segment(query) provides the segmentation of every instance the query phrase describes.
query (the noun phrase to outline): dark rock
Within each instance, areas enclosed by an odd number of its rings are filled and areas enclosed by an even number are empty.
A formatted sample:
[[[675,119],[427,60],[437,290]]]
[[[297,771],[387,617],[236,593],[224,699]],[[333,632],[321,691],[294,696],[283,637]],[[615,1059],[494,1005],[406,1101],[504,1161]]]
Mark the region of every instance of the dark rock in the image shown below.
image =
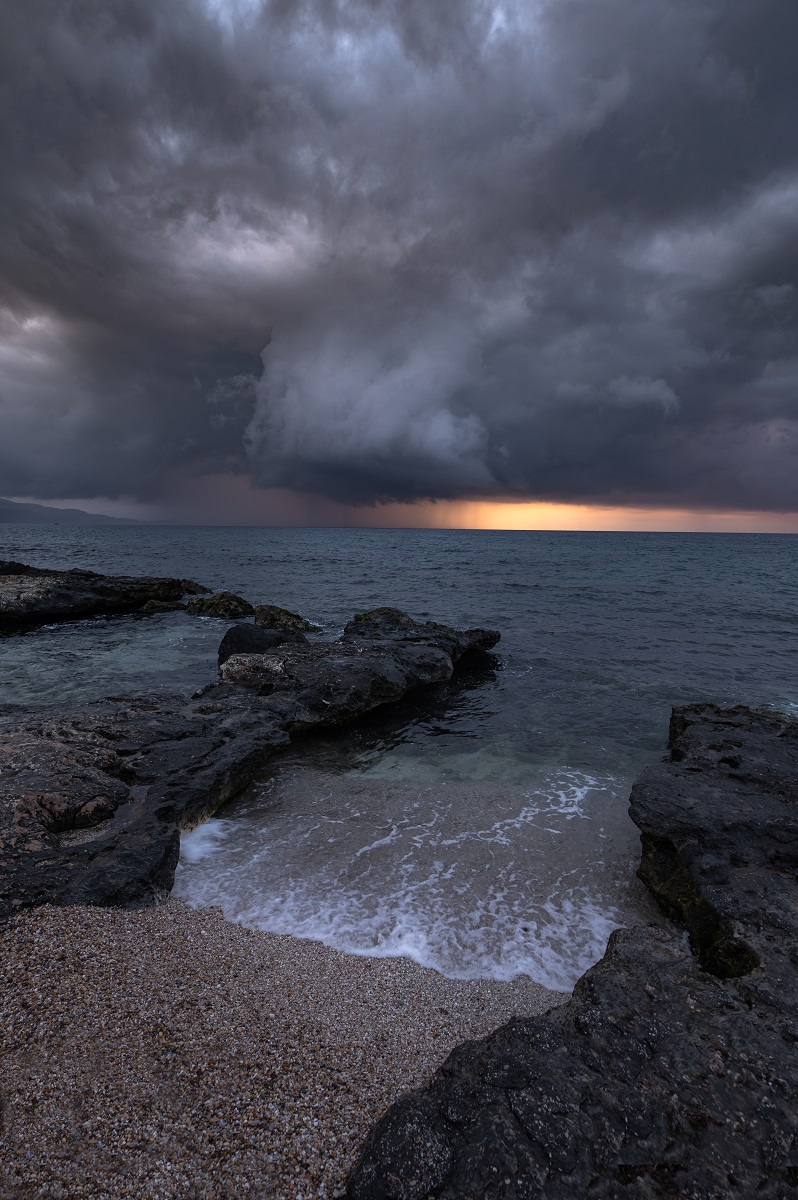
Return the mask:
[[[218,661],[220,666],[235,654],[263,654],[289,642],[305,643],[307,639],[300,633],[283,632],[277,629],[259,629],[255,624],[243,623],[231,627],[224,636],[218,649]]]
[[[34,575],[42,573],[42,569],[37,568],[11,560],[0,560],[0,576],[9,575]]]
[[[758,1197],[781,1200],[798,1194],[798,724],[772,712],[698,705],[673,710],[669,761],[646,771],[633,787],[630,810],[643,835],[641,875],[663,906],[687,931],[648,927],[615,932],[602,961],[583,976],[568,1003],[540,1017],[516,1020],[483,1040],[458,1046],[428,1086],[401,1098],[372,1129],[347,1187],[350,1200],[544,1197],[548,1200],[690,1197],[694,1200]]]
[[[283,727],[291,731],[344,723],[380,705],[395,701],[417,686],[446,681],[451,677],[456,662],[467,652],[494,647],[500,635],[494,631],[478,630],[457,631],[450,627],[418,622],[397,610],[384,608],[369,626],[348,624],[340,641],[333,643],[288,644],[270,655],[234,655],[221,666],[222,679],[270,697],[270,709],[279,714]]]
[[[224,591],[217,593],[192,599],[187,606],[187,610],[192,615],[228,619],[252,615],[255,611],[254,606],[241,597],[229,592]]]
[[[744,707],[722,710],[707,704],[674,709],[669,737],[670,761],[644,774],[632,788],[630,814],[641,830],[642,858],[639,874],[666,913],[689,931],[694,951],[704,968],[726,979],[751,972],[765,952],[767,921],[762,925],[763,909],[793,908],[798,898],[791,875],[798,860],[798,723],[769,710],[754,712]],[[782,943],[784,931],[772,935]]]
[[[40,902],[143,905],[163,897],[172,886],[181,830],[196,825],[244,788],[268,759],[287,744],[290,731],[349,721],[419,684],[449,679],[457,659],[470,650],[496,643],[498,634],[421,625],[410,621],[381,640],[364,638],[312,645],[296,634],[268,654],[233,655],[222,666],[223,682],[209,685],[190,700],[173,697],[110,700],[74,709],[23,716],[11,711],[0,715],[0,916]]]
[[[186,609],[186,604],[181,601],[150,600],[139,610],[141,614],[150,615],[175,611],[182,611]]]
[[[208,590],[193,581],[173,578],[107,576],[83,570],[58,571],[32,567],[8,561],[0,561],[0,632],[32,625],[87,617],[140,611],[148,602],[177,603],[187,594],[196,595]]]
[[[270,604],[255,606],[255,623],[259,628],[302,633],[311,632],[320,628],[301,616],[279,606]]]
[[[248,696],[219,695],[212,701],[187,703],[179,697],[104,702],[62,714],[0,720],[0,915],[38,903],[142,905],[164,897],[171,888],[179,850],[179,829],[197,824],[247,785],[257,767],[289,740],[261,708],[253,712],[247,705]]]
[[[422,643],[432,643],[459,657],[464,651],[486,651],[492,649],[500,639],[500,634],[496,631],[480,629],[461,631],[433,622],[418,622],[400,609],[388,607],[382,607],[356,615],[344,628],[343,641],[357,645],[362,641],[407,644],[415,642]]]

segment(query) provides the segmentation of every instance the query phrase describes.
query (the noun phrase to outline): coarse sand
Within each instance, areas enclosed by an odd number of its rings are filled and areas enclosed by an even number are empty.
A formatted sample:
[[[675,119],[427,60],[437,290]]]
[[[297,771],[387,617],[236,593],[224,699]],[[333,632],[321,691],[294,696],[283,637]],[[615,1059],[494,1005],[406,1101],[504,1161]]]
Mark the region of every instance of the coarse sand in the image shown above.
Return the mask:
[[[566,999],[522,977],[508,983],[451,981],[410,961],[352,957],[312,942],[255,931],[226,922],[218,909],[196,910],[175,899],[145,911],[42,907],[0,924],[0,1194],[4,1200],[119,1200],[239,1200],[243,1197],[338,1197],[370,1125],[402,1093],[428,1079],[458,1042],[482,1036],[514,1015],[536,1014]]]

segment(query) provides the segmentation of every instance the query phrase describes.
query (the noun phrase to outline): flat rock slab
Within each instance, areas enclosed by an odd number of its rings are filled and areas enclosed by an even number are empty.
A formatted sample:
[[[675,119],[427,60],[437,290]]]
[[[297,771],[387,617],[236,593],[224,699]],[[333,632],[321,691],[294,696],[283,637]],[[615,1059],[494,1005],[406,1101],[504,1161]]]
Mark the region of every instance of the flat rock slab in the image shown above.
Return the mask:
[[[149,611],[163,611],[153,606],[156,601],[161,605],[179,602],[183,596],[203,594],[210,590],[190,580],[172,578],[108,576],[84,570],[59,571],[33,567],[0,559],[0,633],[32,625],[97,616],[139,611],[150,605]]]
[[[429,1085],[400,1099],[373,1129],[348,1183],[348,1200],[420,1200],[424,1197],[564,1200],[661,1198],[786,1200],[798,1193],[798,723],[770,711],[697,705],[673,710],[669,761],[648,770],[633,786],[630,811],[642,834],[641,878],[684,931],[648,927],[615,932],[602,961],[583,976],[568,1003],[542,1017],[511,1022],[485,1040],[458,1046]]]
[[[442,625],[416,622],[397,610],[383,608],[348,626],[339,642],[290,642],[264,654],[233,655],[222,665],[223,681],[209,685],[190,700],[179,697],[116,699],[69,709],[0,717],[0,916],[40,903],[142,905],[156,901],[171,890],[178,856],[180,830],[196,825],[245,788],[268,758],[286,745],[292,732],[342,724],[421,685],[447,681],[462,655],[494,646],[500,635],[488,630],[458,631]]]

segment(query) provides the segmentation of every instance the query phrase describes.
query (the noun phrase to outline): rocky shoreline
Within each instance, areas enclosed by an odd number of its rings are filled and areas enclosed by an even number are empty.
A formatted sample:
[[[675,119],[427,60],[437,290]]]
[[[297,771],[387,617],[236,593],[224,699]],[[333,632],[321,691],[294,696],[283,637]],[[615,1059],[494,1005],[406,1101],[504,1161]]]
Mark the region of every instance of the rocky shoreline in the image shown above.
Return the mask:
[[[78,707],[46,709],[31,715],[11,713],[0,719],[0,916],[43,903],[135,906],[162,900],[172,888],[182,830],[195,826],[244,789],[264,763],[287,745],[292,734],[347,723],[376,707],[400,699],[413,688],[449,680],[462,656],[492,649],[500,634],[482,629],[459,631],[429,622],[418,622],[396,609],[380,609],[354,617],[338,641],[311,641],[293,629],[274,630],[273,625],[295,615],[262,605],[262,622],[271,621],[272,628],[247,627],[273,642],[265,653],[234,653],[220,664],[220,678],[188,699],[178,696],[116,698]]]
[[[642,835],[641,876],[674,926],[627,929],[613,934],[604,958],[581,978],[570,1001],[540,1016],[520,1015],[488,1037],[458,1046],[431,1081],[395,1102],[372,1129],[346,1187],[349,1200],[401,1200],[544,1197],[548,1200],[691,1197],[695,1200],[798,1197],[798,839],[798,722],[768,710],[720,709],[707,703],[673,710],[667,761],[646,771],[633,787],[630,812]],[[118,698],[70,709],[0,718],[0,915],[25,923],[25,912],[43,904],[143,907],[168,897],[178,857],[180,830],[196,825],[240,791],[294,733],[345,723],[422,685],[448,680],[461,657],[496,645],[498,633],[417,622],[393,608],[358,615],[335,642],[309,639],[295,615],[260,605],[257,623],[232,631],[220,658],[220,679],[191,697]],[[46,597],[54,574],[22,567],[10,609],[0,582],[0,627],[25,626],[17,611],[28,569]],[[157,596],[136,592],[136,607],[178,604],[197,584],[156,579]],[[85,615],[85,587],[102,600],[104,586],[79,576],[72,615]],[[215,614],[241,599],[221,593],[197,607]],[[43,599],[29,620],[40,620],[53,599]]]
[[[689,1197],[699,1200],[759,1197],[776,1200],[798,1197],[798,722],[766,710],[720,709],[708,704],[674,709],[667,761],[646,771],[633,787],[630,811],[642,834],[641,876],[680,929],[636,928],[613,933],[604,959],[580,979],[570,1002],[540,1017],[513,1021],[486,1039],[459,1046],[428,1085],[396,1102],[372,1131],[347,1187],[348,1200],[398,1200],[544,1197],[549,1200]]]

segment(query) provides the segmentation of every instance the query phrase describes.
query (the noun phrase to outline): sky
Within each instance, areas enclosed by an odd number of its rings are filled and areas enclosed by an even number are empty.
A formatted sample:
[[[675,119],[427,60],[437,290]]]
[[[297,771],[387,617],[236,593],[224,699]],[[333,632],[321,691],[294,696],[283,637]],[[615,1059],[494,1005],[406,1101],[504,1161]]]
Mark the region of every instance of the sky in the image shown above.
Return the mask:
[[[28,0],[0,7],[0,495],[111,512],[224,523],[396,524],[600,528],[721,528],[798,530],[798,5],[792,0],[171,0]]]

